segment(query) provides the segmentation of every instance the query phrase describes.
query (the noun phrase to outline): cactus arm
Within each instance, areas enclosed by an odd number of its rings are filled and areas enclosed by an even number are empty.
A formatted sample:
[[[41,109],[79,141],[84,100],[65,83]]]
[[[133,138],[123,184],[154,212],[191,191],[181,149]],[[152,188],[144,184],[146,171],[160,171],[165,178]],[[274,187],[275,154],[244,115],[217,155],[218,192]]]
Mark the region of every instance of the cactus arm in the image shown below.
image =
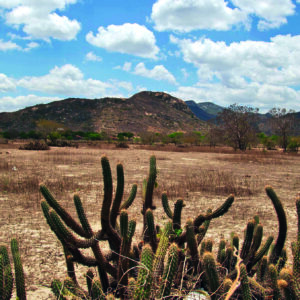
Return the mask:
[[[234,196],[232,195],[230,195],[222,205],[214,211],[212,213],[211,218],[217,218],[223,215],[227,212],[228,212],[229,208],[230,208],[234,201]]]
[[[188,219],[185,228],[186,226],[186,231],[187,245],[189,249],[191,255],[193,267],[194,269],[194,273],[196,273],[198,268],[199,262],[199,257],[197,241],[196,240],[194,230],[193,223],[192,219]]]
[[[90,297],[92,293],[92,284],[94,276],[94,274],[92,270],[93,269],[88,269],[88,270],[85,276],[86,277],[86,281],[88,289],[88,293]]]
[[[151,209],[147,209],[145,216],[147,225],[147,234],[148,235],[144,234],[144,242],[149,242],[152,248],[152,250],[155,254],[158,244],[156,234],[157,234],[154,222],[154,218],[153,213]]]
[[[120,210],[124,209],[128,209],[130,207],[134,200],[136,196],[137,192],[137,184],[133,184],[133,185],[131,189],[130,193],[127,200],[121,204]]]
[[[141,260],[142,266],[140,266],[137,281],[137,286],[134,294],[134,298],[135,300],[144,299],[150,299],[151,287],[152,287],[152,283],[153,257],[153,253],[151,248],[150,245],[145,245],[143,248],[141,256]]]
[[[60,236],[62,236],[65,242],[70,244],[78,248],[81,248],[85,249],[89,248],[97,242],[94,238],[84,240],[76,237],[66,228],[55,211],[54,212],[53,210],[49,212],[50,217],[56,228],[59,233]]]
[[[243,259],[244,260],[247,256],[250,250],[251,242],[252,244],[253,235],[255,224],[254,220],[252,220],[248,222],[247,226],[244,240],[242,248],[240,254],[241,259]]]
[[[149,177],[148,177],[146,190],[144,208],[144,214],[148,208],[153,209],[151,210],[155,209],[154,205],[153,204],[153,193],[157,176],[156,162],[156,158],[154,155],[150,157],[150,166]]]
[[[162,205],[165,212],[170,219],[173,219],[173,214],[170,208],[169,203],[167,196],[167,194],[168,193],[164,192],[162,194]]]
[[[241,277],[241,286],[243,298],[243,300],[250,300],[252,299],[251,294],[248,277],[247,274],[246,266],[243,264],[242,263],[240,267]]]
[[[286,239],[287,229],[287,222],[285,212],[282,205],[280,199],[279,199],[271,186],[266,186],[265,189],[268,196],[271,200],[276,211],[279,223],[279,231],[277,239],[275,243],[275,245],[270,255],[269,259],[270,263],[276,264],[281,254]]]
[[[2,274],[3,278],[2,283],[3,281],[3,290],[3,294],[0,294],[1,295],[3,295],[2,299],[7,300],[11,299],[12,292],[13,288],[13,276],[10,262],[7,247],[5,246],[0,246],[0,255],[2,258],[3,272]]]
[[[15,271],[16,284],[17,296],[18,296],[20,300],[26,300],[25,281],[24,277],[24,273],[20,255],[17,241],[16,239],[12,239],[11,242],[11,250],[13,258]]]
[[[101,157],[102,170],[103,174],[104,189],[104,193],[102,206],[101,213],[101,224],[103,233],[107,234],[110,246],[113,251],[119,252],[121,244],[121,239],[115,229],[111,226],[110,219],[110,210],[112,202],[112,195],[113,191],[111,170],[108,158],[105,155]]]
[[[273,300],[277,300],[280,299],[280,292],[277,281],[278,279],[276,267],[272,264],[270,264],[268,268],[269,278],[270,276],[270,281],[273,292]]]
[[[162,280],[163,286],[162,284],[161,291],[161,297],[166,297],[170,295],[173,279],[177,270],[178,264],[178,248],[177,246],[174,242],[169,248],[169,252],[167,261]]]
[[[158,245],[153,264],[153,272],[154,278],[158,278],[161,274],[163,270],[164,269],[162,269],[165,256],[168,248],[169,242],[169,235],[171,231],[172,227],[172,223],[168,222],[165,226],[162,232]]]
[[[182,209],[185,205],[183,200],[182,199],[178,199],[175,203],[174,207],[173,222],[173,228],[174,230],[182,228],[181,227],[181,217]]]
[[[115,194],[115,197],[113,202],[112,207],[110,214],[110,219],[111,225],[114,229],[116,225],[116,221],[118,214],[119,216],[120,207],[123,196],[124,190],[124,173],[123,166],[120,162],[117,166],[117,186]]]
[[[93,231],[91,227],[84,211],[80,197],[78,195],[74,195],[74,202],[76,209],[78,217],[82,226],[82,227],[86,233],[88,238],[90,238],[94,235]]]
[[[210,292],[214,295],[212,295],[212,300],[218,299],[216,294],[215,293],[218,289],[220,286],[220,282],[215,260],[213,254],[210,252],[205,252],[203,256],[204,267],[206,276],[208,280]]]
[[[62,219],[65,223],[68,226],[75,232],[79,235],[83,237],[88,237],[88,236],[80,224],[77,223],[74,219],[57,201],[45,185],[40,185],[40,190],[43,196],[49,205],[49,206],[53,208]]]
[[[92,282],[91,295],[92,293],[92,300],[105,300],[106,298],[103,290],[102,289],[101,283],[99,279],[95,278],[94,278]]]
[[[201,214],[197,216],[194,220],[194,224],[195,228],[197,228],[202,225],[204,221],[209,220],[220,217],[221,216],[225,214],[230,208],[234,201],[234,196],[232,195],[230,195],[221,206],[211,213],[204,215]]]
[[[254,257],[252,263],[253,266],[259,262],[267,253],[273,241],[274,237],[272,236],[270,236],[262,247],[257,252]]]

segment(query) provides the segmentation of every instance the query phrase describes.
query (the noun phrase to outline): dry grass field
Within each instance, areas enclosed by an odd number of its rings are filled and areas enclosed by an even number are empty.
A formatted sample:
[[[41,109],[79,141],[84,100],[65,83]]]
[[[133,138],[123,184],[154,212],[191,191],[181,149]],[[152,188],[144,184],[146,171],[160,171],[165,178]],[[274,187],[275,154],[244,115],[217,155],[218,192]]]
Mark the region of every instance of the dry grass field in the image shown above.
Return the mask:
[[[80,195],[93,228],[99,228],[102,197],[102,172],[100,163],[101,155],[106,154],[110,161],[114,179],[116,175],[116,163],[123,162],[125,174],[126,198],[133,183],[138,183],[138,195],[129,211],[130,218],[136,218],[138,224],[142,224],[141,208],[142,204],[141,195],[142,182],[148,173],[150,155],[156,155],[158,172],[158,185],[155,196],[155,202],[158,207],[155,211],[156,222],[162,224],[167,221],[161,207],[160,198],[162,191],[167,191],[172,203],[179,198],[184,198],[186,205],[183,212],[183,224],[188,217],[193,217],[210,208],[217,208],[231,192],[236,195],[234,204],[226,215],[211,222],[207,235],[215,240],[215,248],[221,236],[229,239],[231,231],[238,233],[241,239],[247,221],[258,214],[264,227],[264,239],[271,234],[277,235],[278,226],[275,212],[270,201],[264,191],[264,185],[272,185],[282,201],[286,211],[288,220],[288,235],[287,246],[296,237],[297,223],[295,205],[295,200],[300,191],[300,156],[276,152],[268,153],[257,151],[242,153],[234,153],[230,151],[206,151],[210,149],[182,149],[178,152],[173,151],[172,147],[160,149],[165,151],[159,151],[155,148],[132,146],[128,149],[117,149],[110,145],[98,147],[82,146],[78,148],[53,148],[49,151],[20,151],[17,144],[0,145],[0,209],[1,213],[0,224],[0,242],[8,245],[12,236],[18,239],[25,272],[29,299],[50,299],[48,288],[54,276],[63,279],[65,275],[65,265],[62,247],[46,223],[40,207],[41,196],[39,192],[39,184],[45,183],[61,203],[75,215],[72,197],[75,193]],[[136,232],[136,241],[141,237],[141,225]],[[85,269],[79,269],[80,273],[84,273]]]

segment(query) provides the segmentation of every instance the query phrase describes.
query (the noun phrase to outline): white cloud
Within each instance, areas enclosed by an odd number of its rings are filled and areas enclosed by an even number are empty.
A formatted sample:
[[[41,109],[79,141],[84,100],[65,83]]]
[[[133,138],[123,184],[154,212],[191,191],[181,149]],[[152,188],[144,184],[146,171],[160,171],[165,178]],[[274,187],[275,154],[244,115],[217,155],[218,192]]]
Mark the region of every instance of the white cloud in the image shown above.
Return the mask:
[[[76,67],[72,65],[68,64],[61,67],[55,67],[46,75],[39,77],[25,77],[21,79],[17,82],[18,85],[27,89],[52,94],[64,95],[71,96],[80,96],[95,97],[104,95],[107,91],[107,89],[112,89],[113,85],[101,81],[89,78],[90,79],[84,79],[83,73]]]
[[[151,18],[155,25],[155,28],[160,31],[173,30],[183,32],[187,32],[200,29],[215,30],[229,30],[234,26],[243,24],[246,28],[250,27],[253,16],[258,17],[258,30],[265,30],[279,27],[287,22],[287,17],[295,14],[295,6],[292,0],[266,0],[262,1],[244,0],[234,0],[230,1],[235,7],[229,6],[228,1],[222,0],[157,0],[152,9]]]
[[[162,65],[157,65],[152,69],[147,69],[144,64],[145,63],[140,63],[136,65],[136,66],[133,73],[137,75],[149,78],[156,80],[164,80],[169,82],[173,84],[176,84],[176,80],[174,76]]]
[[[155,22],[155,27],[158,31],[173,30],[184,32],[200,29],[221,30],[229,30],[235,25],[247,22],[247,14],[237,8],[230,8],[225,1],[221,0],[158,0],[152,7],[151,19]]]
[[[81,27],[79,22],[76,20],[71,20],[66,16],[59,15],[54,11],[59,10],[64,10],[67,5],[76,3],[78,0],[46,0],[42,1],[34,0],[30,0],[8,1],[0,0],[0,7],[6,9],[5,18],[7,24],[13,26],[18,29],[22,28],[24,32],[33,38],[40,39],[46,39],[52,38],[62,40],[71,40],[75,38]]]
[[[182,54],[184,61],[192,64],[199,69],[197,72],[199,79],[198,85],[191,87],[181,87],[174,93],[179,97],[204,101],[213,101],[223,105],[231,104],[236,102],[244,104],[250,104],[265,110],[272,108],[274,105],[281,106],[286,106],[287,103],[296,110],[300,108],[300,94],[299,90],[300,74],[300,35],[296,36],[286,35],[279,35],[271,38],[269,42],[259,41],[244,41],[227,44],[223,41],[217,42],[205,38],[197,40],[170,38],[171,42],[177,44]]]
[[[4,74],[0,73],[0,92],[5,92],[12,91],[16,89],[16,85],[14,80],[8,77]]]
[[[8,96],[0,98],[0,111],[5,112],[10,112],[18,110],[28,106],[36,105],[37,104],[48,103],[53,101],[62,100],[56,97],[42,97],[34,95],[30,94],[32,95],[29,95],[13,97]]]
[[[103,48],[109,51],[113,52],[117,52],[124,53],[147,58],[155,58],[159,51],[159,49],[156,45],[156,40],[154,34],[144,26],[137,24],[132,24],[126,23],[122,25],[110,25],[106,28],[100,26],[96,35],[93,34],[93,32],[89,32],[86,36],[86,40],[91,44],[98,47]]]
[[[129,72],[131,70],[132,64],[131,62],[125,62],[122,68],[122,70]]]
[[[259,1],[243,0],[232,0],[233,4],[238,7],[243,11],[250,15],[251,14],[263,19],[258,21],[258,29],[262,30],[266,30],[272,28],[277,28],[286,23],[287,21],[286,17],[295,14],[295,6],[291,0],[276,0],[278,1],[270,0]]]
[[[96,55],[92,52],[88,52],[86,55],[86,60],[91,61],[96,61],[101,62],[102,60],[102,58]]]
[[[6,41],[6,42],[1,39],[0,40],[0,51],[17,50],[21,50],[21,47],[19,46],[15,43],[10,41]]]
[[[300,63],[299,59],[300,53],[300,35],[296,36],[287,35],[285,36],[279,35],[271,38],[270,42],[256,41],[244,41],[232,43],[228,45],[224,42],[215,42],[209,39],[202,39],[195,41],[188,39],[179,40],[171,36],[170,41],[178,45],[186,62],[191,63],[199,68],[198,73],[200,81],[207,81],[217,79],[221,81],[224,85],[231,86],[243,84],[244,86],[248,82],[252,82],[267,83],[272,85],[295,86],[299,85],[300,79]]]
[[[195,86],[181,86],[175,91],[169,92],[173,95],[184,100],[194,100],[197,102],[204,102],[211,101],[225,107],[229,106],[230,104],[237,103],[243,105],[250,105],[259,108],[261,113],[265,113],[275,106],[280,107],[287,107],[298,111],[300,110],[300,92],[288,87],[264,84],[253,83],[243,88],[231,88],[221,84],[206,83],[208,84],[199,84]]]

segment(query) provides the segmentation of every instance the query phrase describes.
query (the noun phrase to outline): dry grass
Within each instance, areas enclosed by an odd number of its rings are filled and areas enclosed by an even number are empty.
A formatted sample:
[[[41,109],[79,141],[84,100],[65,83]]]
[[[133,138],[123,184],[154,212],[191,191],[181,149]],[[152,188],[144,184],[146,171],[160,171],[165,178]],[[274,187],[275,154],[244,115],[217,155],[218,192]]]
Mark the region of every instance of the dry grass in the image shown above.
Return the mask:
[[[158,187],[155,192],[156,205],[155,218],[158,223],[163,224],[166,219],[160,204],[161,191],[167,190],[171,204],[178,198],[184,198],[186,205],[183,214],[183,224],[188,217],[193,217],[209,208],[217,208],[226,198],[229,193],[236,194],[236,200],[229,212],[221,218],[213,221],[206,237],[219,241],[220,235],[228,239],[231,231],[237,232],[241,238],[244,227],[249,219],[258,214],[264,227],[265,237],[273,233],[277,225],[276,215],[270,201],[264,193],[264,185],[271,184],[282,200],[287,213],[289,225],[287,246],[296,236],[297,226],[295,204],[295,199],[300,190],[300,155],[264,154],[259,152],[233,153],[228,150],[223,153],[199,151],[181,152],[147,150],[131,145],[130,149],[118,150],[101,144],[101,148],[85,146],[78,149],[70,148],[63,149],[53,148],[49,151],[19,151],[16,145],[0,145],[0,207],[1,215],[0,224],[1,230],[0,243],[7,243],[13,237],[17,237],[24,262],[28,290],[40,290],[43,285],[50,286],[49,278],[65,277],[65,265],[60,244],[48,227],[41,212],[40,206],[41,196],[38,191],[39,183],[45,183],[63,205],[75,215],[72,199],[74,193],[79,194],[94,229],[99,228],[103,186],[100,162],[102,154],[106,153],[111,163],[113,177],[116,177],[116,164],[121,161],[124,165],[126,198],[133,183],[139,183],[137,199],[129,210],[130,218],[136,217],[139,225],[143,220],[140,214],[141,204],[141,183],[148,173],[150,155],[155,154],[157,158],[158,176]],[[137,227],[137,239],[141,233],[141,227]]]

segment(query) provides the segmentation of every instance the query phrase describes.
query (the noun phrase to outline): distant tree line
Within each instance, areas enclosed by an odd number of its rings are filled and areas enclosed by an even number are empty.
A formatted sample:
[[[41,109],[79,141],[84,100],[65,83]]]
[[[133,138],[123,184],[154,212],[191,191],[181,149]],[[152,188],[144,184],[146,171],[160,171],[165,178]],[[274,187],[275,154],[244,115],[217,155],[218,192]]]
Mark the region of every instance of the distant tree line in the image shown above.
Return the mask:
[[[19,132],[15,130],[0,132],[0,137],[7,139],[44,139],[48,144],[53,146],[58,145],[60,140],[71,141],[81,140],[90,141],[105,141],[109,142],[113,141],[126,142],[145,144],[173,144],[177,146],[184,145],[208,145],[212,147],[219,145],[227,145],[236,150],[244,151],[253,147],[260,145],[266,149],[271,150],[279,147],[286,151],[298,151],[300,144],[300,137],[293,136],[293,130],[295,122],[293,111],[288,111],[285,109],[275,108],[269,111],[270,117],[268,121],[274,134],[268,135],[258,129],[258,109],[247,106],[241,106],[234,103],[219,113],[215,121],[209,125],[205,132],[196,131],[188,132],[175,132],[167,134],[155,132],[144,132],[137,134],[130,132],[121,132],[113,134],[109,134],[103,131],[99,132],[83,131],[74,131],[64,128],[64,125],[48,120],[39,120],[36,124],[36,130],[32,130],[27,132]]]

